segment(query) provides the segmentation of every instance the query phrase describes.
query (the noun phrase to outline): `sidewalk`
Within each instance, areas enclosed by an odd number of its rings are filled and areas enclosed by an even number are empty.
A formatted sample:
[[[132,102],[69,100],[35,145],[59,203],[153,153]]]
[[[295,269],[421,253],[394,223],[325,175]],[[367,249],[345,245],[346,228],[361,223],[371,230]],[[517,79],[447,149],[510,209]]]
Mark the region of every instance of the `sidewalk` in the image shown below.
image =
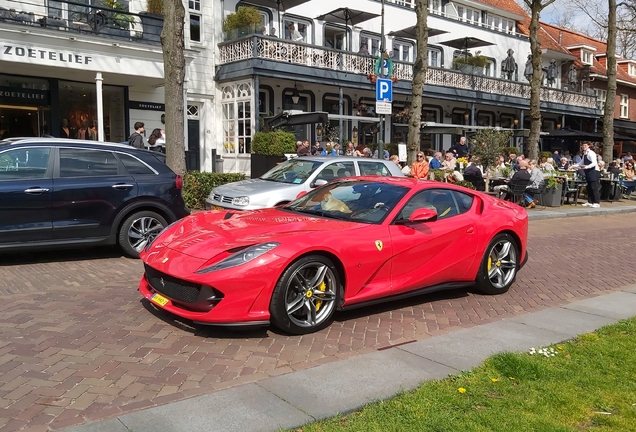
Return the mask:
[[[481,364],[488,356],[501,351],[524,351],[530,348],[556,343],[633,316],[636,312],[636,284],[608,294],[556,307],[409,343],[296,372],[262,380],[209,394],[143,410],[106,420],[66,429],[65,432],[141,432],[222,431],[226,432],[276,431],[281,428],[292,429],[312,421],[355,410],[371,401],[389,398],[400,392],[416,388],[423,381],[441,379]],[[623,201],[614,203],[602,203],[600,209],[572,206],[541,210],[536,208],[528,211],[530,220],[636,212],[636,202]]]
[[[280,429],[292,429],[312,421],[355,410],[372,401],[389,398],[400,392],[414,389],[423,381],[441,379],[479,365],[490,355],[504,351],[524,351],[530,348],[557,343],[633,316],[636,310],[636,285],[609,294],[572,303],[562,306],[453,332],[448,334],[410,343],[297,372],[263,380],[207,395],[128,414],[112,419],[68,429],[65,432],[181,432],[206,432],[210,431],[239,432],[276,431]]]

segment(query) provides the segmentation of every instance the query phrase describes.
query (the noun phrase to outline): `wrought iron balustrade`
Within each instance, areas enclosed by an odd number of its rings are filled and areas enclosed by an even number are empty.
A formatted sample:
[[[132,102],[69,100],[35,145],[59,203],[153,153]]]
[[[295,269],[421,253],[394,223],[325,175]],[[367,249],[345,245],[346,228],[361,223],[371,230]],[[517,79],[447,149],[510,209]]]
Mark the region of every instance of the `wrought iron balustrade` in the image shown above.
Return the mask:
[[[220,64],[225,64],[252,58],[258,58],[283,62],[317,68],[367,75],[373,72],[376,59],[374,57],[312,45],[304,44],[262,35],[252,35],[243,38],[219,44]],[[482,75],[474,75],[443,68],[429,67],[427,71],[426,84],[530,99],[530,84],[494,78]],[[541,101],[557,103],[587,108],[597,108],[597,99],[595,95],[541,87]],[[393,70],[394,76],[400,80],[411,81],[413,74],[413,64],[395,61]]]
[[[0,0],[0,25],[11,24],[22,26],[43,27],[47,29],[72,33],[103,36],[109,38],[130,41],[153,43],[159,43],[161,31],[163,27],[163,18],[142,13],[133,13],[116,1],[109,3],[112,7],[105,7],[102,0],[69,1],[63,0],[16,0],[10,1]]]

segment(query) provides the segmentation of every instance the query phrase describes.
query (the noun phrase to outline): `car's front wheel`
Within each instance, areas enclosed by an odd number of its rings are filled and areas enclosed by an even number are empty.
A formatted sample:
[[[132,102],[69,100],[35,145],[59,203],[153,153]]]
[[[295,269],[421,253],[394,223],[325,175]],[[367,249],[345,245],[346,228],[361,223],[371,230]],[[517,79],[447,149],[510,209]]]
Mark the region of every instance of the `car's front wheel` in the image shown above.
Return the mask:
[[[338,303],[340,288],[339,274],[332,261],[324,256],[312,255],[300,259],[289,266],[278,281],[273,293],[270,305],[271,322],[277,327],[292,334],[304,334],[314,332],[327,326],[331,322]]]
[[[519,263],[519,250],[515,240],[510,234],[502,233],[494,237],[488,246],[484,255],[476,281],[477,287],[483,294],[498,294],[507,292],[515,279]]]
[[[126,255],[133,258],[138,258],[140,253],[146,246],[150,242],[161,233],[168,224],[162,216],[152,211],[140,211],[129,216],[122,224],[118,236],[118,243]]]

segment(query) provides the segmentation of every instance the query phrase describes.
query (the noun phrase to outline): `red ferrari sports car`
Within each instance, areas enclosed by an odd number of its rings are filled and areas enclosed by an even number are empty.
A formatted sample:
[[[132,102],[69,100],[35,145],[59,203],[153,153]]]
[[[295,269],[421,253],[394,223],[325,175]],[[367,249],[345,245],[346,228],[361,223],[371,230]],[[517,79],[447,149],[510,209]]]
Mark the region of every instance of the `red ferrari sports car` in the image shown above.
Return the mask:
[[[158,307],[194,322],[218,325],[274,325],[292,334],[305,334],[328,326],[337,311],[434,291],[475,285],[484,294],[506,293],[526,259],[528,217],[525,209],[482,193],[445,183],[394,177],[357,177],[335,181],[314,190],[282,207],[242,212],[232,211],[211,211],[194,214],[167,227],[141,254],[146,269],[138,288],[142,295]]]

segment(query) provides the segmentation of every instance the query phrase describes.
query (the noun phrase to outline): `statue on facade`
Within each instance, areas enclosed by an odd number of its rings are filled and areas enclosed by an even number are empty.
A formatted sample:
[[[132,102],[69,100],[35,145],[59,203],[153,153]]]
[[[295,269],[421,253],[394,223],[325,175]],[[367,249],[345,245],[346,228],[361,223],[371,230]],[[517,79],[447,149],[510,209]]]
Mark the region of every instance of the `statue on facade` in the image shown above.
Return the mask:
[[[532,54],[528,55],[524,70],[524,75],[528,82],[530,82],[532,78],[533,75]]]
[[[507,54],[507,58],[502,61],[501,70],[503,79],[512,80],[513,78],[517,80],[518,67],[515,60],[513,56],[514,52],[512,49],[508,49]]]
[[[578,72],[575,66],[571,65],[568,72],[567,79],[568,85],[572,87],[571,90],[575,90],[578,83]]]
[[[558,68],[556,60],[552,59],[549,64],[547,71],[547,78],[548,86],[551,87],[554,85],[558,77]]]

